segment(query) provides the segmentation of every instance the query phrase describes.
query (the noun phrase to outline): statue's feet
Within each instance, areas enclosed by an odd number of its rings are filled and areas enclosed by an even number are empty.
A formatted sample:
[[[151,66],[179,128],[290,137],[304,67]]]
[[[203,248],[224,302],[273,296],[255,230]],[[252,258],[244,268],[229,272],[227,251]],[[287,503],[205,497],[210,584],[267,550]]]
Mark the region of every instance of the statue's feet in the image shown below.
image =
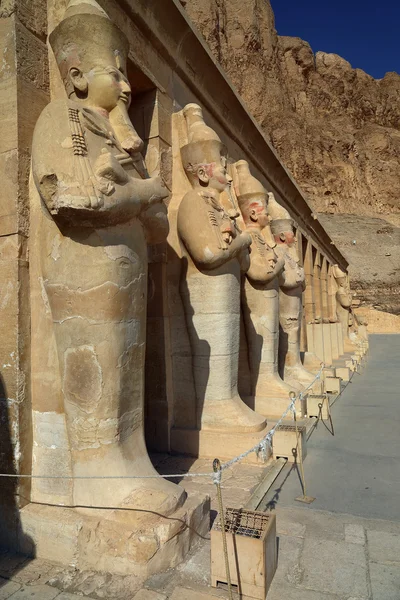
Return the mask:
[[[322,362],[314,353],[310,352],[305,352],[304,354],[303,361],[303,365],[305,369],[309,372],[311,371],[314,375],[314,377],[316,373],[318,373],[321,368],[321,364]]]
[[[266,425],[266,421],[264,417],[251,410],[238,395],[230,399],[207,401],[204,404],[201,419],[201,428],[206,430],[227,431],[240,433],[255,432],[261,431]]]
[[[256,390],[256,396],[262,396],[274,398],[280,398],[288,400],[290,392],[297,391],[293,386],[286,382],[282,380],[278,373],[274,373],[267,375],[260,375],[257,383]]]
[[[109,457],[104,457],[101,468],[97,463],[88,463],[77,470],[76,475],[91,475],[97,477],[101,475],[103,479],[74,479],[74,504],[78,507],[105,509],[109,511],[121,509],[136,511],[146,511],[168,516],[180,507],[186,499],[186,493],[184,488],[160,476],[153,467],[148,456],[138,456],[136,460],[130,461],[119,458],[118,462]],[[121,478],[107,478],[107,474],[111,477],[121,476]]]
[[[254,397],[254,402],[255,410],[259,413],[265,415],[268,419],[271,418],[276,420],[281,417],[284,412],[285,412],[291,401],[290,397],[272,397],[258,396],[258,395]],[[293,418],[292,412],[289,412],[286,418],[289,419]],[[302,412],[301,411],[300,403],[296,408],[298,412]]]

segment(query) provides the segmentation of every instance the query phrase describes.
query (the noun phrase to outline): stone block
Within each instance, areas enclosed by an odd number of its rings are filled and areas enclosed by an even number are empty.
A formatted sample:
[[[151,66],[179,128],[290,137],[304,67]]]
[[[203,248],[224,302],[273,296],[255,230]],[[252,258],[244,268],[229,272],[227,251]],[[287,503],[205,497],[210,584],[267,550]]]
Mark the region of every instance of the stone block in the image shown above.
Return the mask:
[[[188,588],[178,587],[175,589],[170,597],[170,600],[208,600],[212,599],[215,600],[216,597],[222,597],[217,591],[210,591],[210,593],[204,592],[200,592]]]
[[[136,595],[134,596],[133,600],[166,600],[167,596],[164,595],[154,591],[146,589],[143,589],[138,591]]]
[[[387,565],[373,562],[370,565],[370,577],[373,599],[376,600],[399,600],[400,580],[400,571],[399,564]]]
[[[16,40],[17,65],[19,82],[22,79],[32,83],[34,88],[49,92],[48,50],[45,43],[32,33],[23,25],[17,21],[15,30]]]
[[[30,586],[23,586],[13,595],[12,600],[52,600],[58,596],[60,592],[58,589],[47,585],[32,585]]]
[[[0,577],[0,600],[6,600],[21,588],[20,584],[14,581],[7,580]]]
[[[288,535],[283,535],[279,534],[277,571],[276,572],[271,590],[276,583],[294,583],[295,573],[300,573],[300,560],[303,544],[304,542],[302,538],[293,537],[289,531]],[[280,517],[277,516],[277,528],[279,528]]]
[[[188,455],[212,460],[217,457],[223,461],[229,460],[241,454],[254,446],[266,435],[270,428],[268,426],[263,430],[255,433],[245,432],[246,433],[206,430],[197,430],[173,428],[171,431],[171,451],[180,454]],[[244,459],[244,462],[251,464],[258,464],[265,461],[260,456],[253,452]]]
[[[270,586],[276,570],[277,559],[276,554],[276,518],[274,514],[243,510],[227,509],[225,511],[225,525],[227,548],[231,580],[233,586],[240,590],[242,596],[257,599],[264,600]],[[217,588],[219,583],[227,583],[221,526],[218,516],[211,531],[211,585]]]
[[[73,594],[68,592],[62,592],[59,596],[55,597],[58,599],[56,600],[82,600],[82,595]]]
[[[329,326],[330,330],[331,340],[332,358],[335,359],[339,358],[340,354],[339,349],[339,345],[337,325],[336,323],[330,323]]]
[[[304,571],[301,583],[298,584],[300,588],[312,589],[321,592],[335,594],[344,598],[352,597],[368,598],[368,573],[364,548],[360,545],[331,541],[326,539],[306,538],[304,544],[301,562],[301,567]]]
[[[298,462],[301,456],[303,460],[306,456],[306,428],[302,425],[298,425],[298,431],[296,434],[296,429],[294,425],[279,425],[272,439],[273,455],[274,459],[282,457],[287,458],[289,462]]]
[[[340,378],[336,377],[325,377],[324,382],[324,391],[325,393],[340,394],[341,390],[340,382],[341,382]]]
[[[395,562],[399,563],[398,567],[400,568],[400,535],[382,531],[368,530],[367,535],[370,560],[383,563],[384,562]]]
[[[0,113],[2,116],[0,120],[0,153],[7,152],[11,150],[15,150],[18,146],[17,115],[17,95],[16,91],[17,79],[15,76],[0,81]]]
[[[343,380],[344,382],[348,382],[350,379],[351,371],[349,367],[345,366],[346,367],[336,367],[336,376]]]
[[[329,417],[329,397],[325,394],[315,395],[317,394],[309,394],[307,400],[307,417],[314,417],[321,418],[326,421]]]
[[[339,600],[338,596],[314,591],[307,589],[307,590],[298,588],[297,586],[293,586],[281,583],[275,579],[271,586],[268,596],[268,600]],[[367,600],[362,598],[352,599],[346,599],[347,600]]]
[[[0,236],[3,236],[17,233],[18,229],[17,204],[18,184],[18,155],[17,150],[11,150],[0,154],[0,172],[2,175],[2,183],[0,213]]]
[[[312,332],[313,346],[312,351],[321,361],[325,361],[324,354],[324,339],[323,335],[322,324],[314,324],[306,326],[308,332],[308,328],[312,328]]]
[[[96,509],[88,509],[86,513],[78,513],[72,509],[62,507],[29,504],[20,511],[21,524],[24,532],[29,535],[34,544],[37,557],[64,565],[74,564],[80,570],[102,571],[119,575],[134,575],[146,578],[154,573],[176,566],[181,561],[199,536],[206,535],[209,529],[209,498],[203,494],[189,495],[182,507],[166,519],[156,513],[116,510],[105,515],[103,511]]]
[[[329,323],[323,323],[322,326],[323,338],[323,342],[324,362],[329,365],[332,364],[333,356],[332,350],[331,327]]]
[[[361,525],[355,524],[345,524],[344,529],[345,527],[345,541],[349,543],[353,543],[363,545],[365,544],[365,533],[364,529]]]
[[[336,377],[336,371],[334,367],[324,367],[324,368],[322,372],[322,377],[323,381],[326,377]]]
[[[35,2],[31,2],[31,0],[18,0],[17,5],[17,15],[25,27],[40,38],[45,38],[48,32],[47,29],[47,4],[46,0],[35,0]]]

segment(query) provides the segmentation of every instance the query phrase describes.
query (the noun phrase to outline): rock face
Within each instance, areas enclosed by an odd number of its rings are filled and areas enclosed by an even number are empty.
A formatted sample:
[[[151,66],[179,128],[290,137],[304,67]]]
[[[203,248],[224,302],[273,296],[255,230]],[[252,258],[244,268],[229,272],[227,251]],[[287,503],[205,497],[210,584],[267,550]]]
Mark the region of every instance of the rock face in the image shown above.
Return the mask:
[[[400,75],[388,72],[382,80],[376,80],[360,69],[353,69],[347,61],[337,55],[318,52],[314,55],[308,43],[298,38],[279,36],[275,29],[273,12],[269,0],[187,0],[182,2],[191,20],[196,24],[208,43],[215,57],[220,63],[281,157],[300,185],[316,211],[333,215],[342,213],[382,218],[391,223],[396,233],[400,218]],[[368,286],[357,266],[351,275],[361,283],[360,288]],[[328,228],[329,233],[335,238],[335,230],[340,230],[333,217]],[[372,261],[373,254],[365,261]]]

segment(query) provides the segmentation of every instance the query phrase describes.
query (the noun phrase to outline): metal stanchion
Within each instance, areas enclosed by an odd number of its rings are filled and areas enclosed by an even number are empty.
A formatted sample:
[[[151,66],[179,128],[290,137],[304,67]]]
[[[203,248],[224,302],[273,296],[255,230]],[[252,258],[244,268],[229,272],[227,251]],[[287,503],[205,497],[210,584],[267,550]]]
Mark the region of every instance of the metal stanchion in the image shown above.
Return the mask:
[[[219,477],[215,479],[215,484],[217,488],[217,496],[221,528],[222,539],[224,555],[225,563],[226,575],[228,590],[229,600],[233,600],[232,589],[230,574],[229,562],[226,537],[225,522],[222,499],[221,484],[220,486],[222,472],[220,460],[217,457],[213,462],[213,469],[216,474],[218,473]]]
[[[306,495],[306,487],[304,471],[303,463],[302,448],[300,444],[300,433],[298,427],[296,409],[294,405],[293,410],[293,415],[295,424],[296,436],[296,459],[299,458],[299,466],[300,476],[302,484],[303,495],[295,498],[294,500],[305,503],[310,504],[317,498]],[[293,399],[295,396],[294,392],[289,393]]]

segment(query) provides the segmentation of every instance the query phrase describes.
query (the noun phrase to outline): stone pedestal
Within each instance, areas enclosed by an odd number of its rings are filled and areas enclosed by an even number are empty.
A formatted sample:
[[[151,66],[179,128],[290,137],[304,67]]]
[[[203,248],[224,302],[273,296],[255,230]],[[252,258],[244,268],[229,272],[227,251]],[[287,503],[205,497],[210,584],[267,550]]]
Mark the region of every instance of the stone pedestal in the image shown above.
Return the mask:
[[[209,532],[210,506],[209,497],[197,495],[189,496],[183,506],[174,513],[166,517],[151,511],[88,509],[76,509],[31,503],[22,509],[20,513],[21,524],[26,539],[30,538],[29,547],[23,541],[18,550],[25,554],[33,554],[39,558],[73,566],[80,570],[93,570],[122,575],[132,574],[145,579],[155,573],[172,568],[181,562],[193,543]]]
[[[331,341],[332,359],[336,359],[340,357],[339,346],[338,331],[336,325],[338,324],[334,323],[330,323],[329,325],[331,334]]]
[[[336,367],[336,375],[345,382],[348,382],[350,379],[351,370],[349,367],[345,366],[346,367]]]
[[[217,458],[224,462],[229,460],[241,454],[256,445],[268,432],[271,427],[267,426],[262,431],[254,433],[248,432],[233,432],[205,430],[171,429],[171,451],[179,454],[183,454],[205,459],[210,459],[210,471],[212,468],[212,459]],[[258,464],[266,461],[255,453],[252,453],[244,459],[244,462],[252,464]],[[287,400],[286,408],[290,400]]]
[[[307,334],[309,341],[310,339],[309,346],[310,349],[310,342],[312,346],[311,350],[317,357],[321,361],[325,362],[325,350],[323,328],[323,324],[307,324]]]
[[[333,358],[332,351],[331,330],[330,323],[322,323],[323,338],[323,342],[324,360],[325,364],[329,365],[333,364],[332,363]]]

